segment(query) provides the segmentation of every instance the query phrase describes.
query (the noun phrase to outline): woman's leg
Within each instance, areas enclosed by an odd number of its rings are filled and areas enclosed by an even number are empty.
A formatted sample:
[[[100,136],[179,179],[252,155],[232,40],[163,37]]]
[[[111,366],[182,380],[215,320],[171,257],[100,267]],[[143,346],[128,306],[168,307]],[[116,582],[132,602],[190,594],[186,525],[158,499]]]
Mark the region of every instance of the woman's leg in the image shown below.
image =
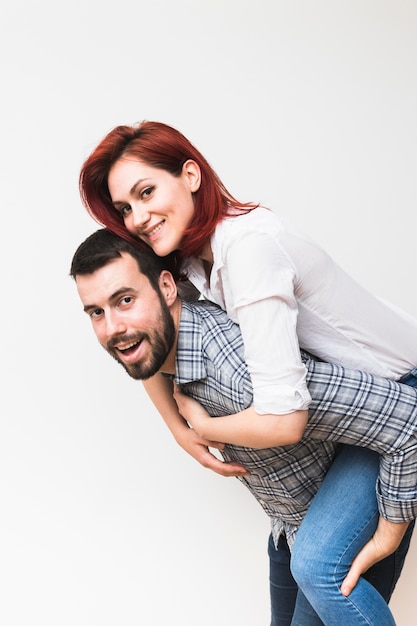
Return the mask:
[[[340,587],[349,570],[353,559],[374,533],[379,517],[375,491],[375,485],[379,470],[379,455],[366,449],[343,446],[329,470],[297,534],[292,553],[291,564],[292,573],[299,587],[326,626],[346,624],[381,626],[393,626],[395,622],[386,602],[370,583],[362,577],[349,596],[345,598],[340,592]],[[295,610],[292,626],[305,626]]]

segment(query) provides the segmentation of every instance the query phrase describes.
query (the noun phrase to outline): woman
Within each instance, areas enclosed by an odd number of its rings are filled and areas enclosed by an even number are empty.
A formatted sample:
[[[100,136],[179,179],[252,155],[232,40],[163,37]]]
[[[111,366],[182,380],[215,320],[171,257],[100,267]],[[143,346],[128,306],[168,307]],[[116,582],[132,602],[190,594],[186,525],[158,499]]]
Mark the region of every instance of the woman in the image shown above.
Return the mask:
[[[214,441],[256,447],[267,447],[298,442],[304,430],[310,398],[305,381],[305,372],[300,356],[300,346],[322,359],[399,380],[417,364],[417,320],[375,298],[341,270],[323,250],[271,211],[255,204],[240,202],[229,193],[201,153],[179,131],[159,122],[145,122],[137,126],[118,126],[107,135],[84,163],[80,176],[81,195],[86,208],[97,221],[119,235],[150,247],[160,256],[172,255],[176,265],[203,296],[219,304],[241,328],[245,346],[245,357],[253,380],[254,406],[241,413],[212,420],[200,420],[196,409],[178,394],[180,413],[167,381],[158,376],[146,382],[146,390],[179,443],[198,459],[200,449]],[[303,589],[324,623],[350,616],[351,598],[340,596],[339,607],[319,601],[319,592],[302,580]],[[377,624],[379,596],[369,600],[369,589],[365,587],[363,593],[362,624]],[[198,431],[204,421],[203,439],[189,429],[181,414]],[[331,508],[322,523],[329,527],[333,524]],[[333,494],[330,470],[327,499]],[[301,528],[308,534],[308,514]],[[359,520],[361,512],[356,509],[350,514]],[[330,553],[325,555],[330,563],[336,556]],[[293,624],[307,622],[297,621],[297,604]],[[296,562],[295,569],[301,580],[300,569]],[[337,482],[343,474],[339,467]]]

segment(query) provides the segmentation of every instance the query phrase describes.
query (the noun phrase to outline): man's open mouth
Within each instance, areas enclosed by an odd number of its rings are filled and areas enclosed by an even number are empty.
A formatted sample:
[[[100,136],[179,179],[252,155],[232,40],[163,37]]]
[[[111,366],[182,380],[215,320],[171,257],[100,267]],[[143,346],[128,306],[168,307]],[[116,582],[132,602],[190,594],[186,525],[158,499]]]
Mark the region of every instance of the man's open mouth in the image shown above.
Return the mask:
[[[128,345],[123,347],[117,347],[118,351],[125,355],[128,355],[134,352],[141,343],[142,343],[143,339],[141,339],[141,340],[133,342]]]

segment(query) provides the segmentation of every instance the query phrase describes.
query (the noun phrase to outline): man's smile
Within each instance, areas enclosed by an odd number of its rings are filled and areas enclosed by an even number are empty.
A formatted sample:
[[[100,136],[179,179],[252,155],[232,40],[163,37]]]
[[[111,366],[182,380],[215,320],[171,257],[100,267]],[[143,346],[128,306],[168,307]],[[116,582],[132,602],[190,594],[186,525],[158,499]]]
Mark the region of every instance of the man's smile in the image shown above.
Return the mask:
[[[114,339],[108,342],[107,349],[117,355],[124,362],[129,363],[137,360],[143,355],[145,335],[122,341],[119,339]]]

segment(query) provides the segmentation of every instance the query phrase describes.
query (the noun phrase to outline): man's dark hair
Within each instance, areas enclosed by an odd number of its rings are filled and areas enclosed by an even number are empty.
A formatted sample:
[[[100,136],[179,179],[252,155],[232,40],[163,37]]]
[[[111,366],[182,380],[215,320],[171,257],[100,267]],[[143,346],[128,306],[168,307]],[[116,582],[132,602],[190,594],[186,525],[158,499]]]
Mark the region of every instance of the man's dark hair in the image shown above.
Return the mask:
[[[158,290],[158,282],[160,274],[163,270],[167,270],[171,272],[176,281],[178,278],[178,273],[172,255],[165,257],[158,257],[149,247],[149,251],[145,251],[137,246],[127,241],[105,228],[101,228],[89,236],[77,249],[71,262],[70,275],[75,279],[77,275],[88,275],[105,266],[113,260],[121,257],[123,252],[130,254],[136,261],[140,270],[149,280],[153,288]]]

